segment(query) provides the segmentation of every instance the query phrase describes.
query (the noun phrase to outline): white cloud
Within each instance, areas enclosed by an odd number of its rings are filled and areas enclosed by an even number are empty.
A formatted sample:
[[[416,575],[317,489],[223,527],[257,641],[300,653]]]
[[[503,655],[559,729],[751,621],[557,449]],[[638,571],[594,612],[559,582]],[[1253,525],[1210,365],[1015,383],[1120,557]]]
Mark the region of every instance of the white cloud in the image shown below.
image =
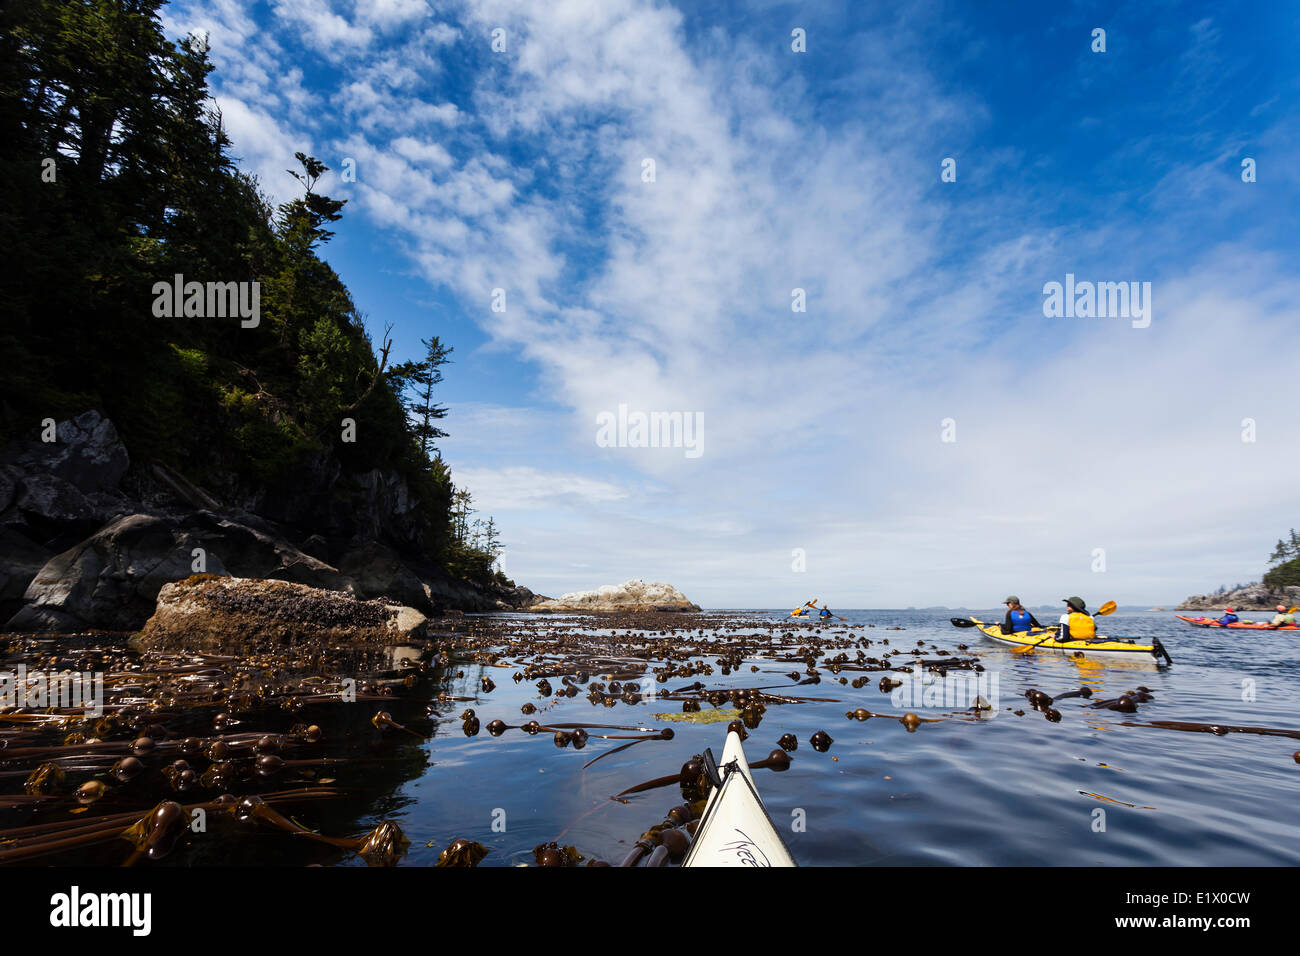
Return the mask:
[[[572,412],[530,428],[457,428],[447,448],[484,510],[510,510],[511,575],[554,591],[660,575],[704,603],[778,605],[811,586],[839,605],[978,603],[985,594],[1103,590],[1120,600],[1165,600],[1245,572],[1220,569],[1209,552],[1259,567],[1250,550],[1295,519],[1279,512],[1300,461],[1300,437],[1279,411],[1288,402],[1277,375],[1250,375],[1247,362],[1294,336],[1297,290],[1284,265],[1233,247],[1156,269],[1158,246],[1178,247],[1179,216],[1136,232],[1121,213],[1045,224],[1053,198],[985,181],[985,190],[938,192],[938,160],[980,131],[990,112],[968,94],[946,90],[913,51],[932,14],[912,12],[861,38],[861,68],[837,82],[863,106],[863,117],[825,126],[811,116],[802,81],[773,87],[767,58],[741,38],[718,37],[704,53],[688,46],[677,11],[645,2],[468,2],[460,29],[433,22],[417,39],[358,53],[408,9],[348,18],[306,0],[280,3],[284,23],[308,24],[312,43],[349,51],[330,96],[345,125],[329,145],[358,160],[357,207],[386,230],[432,283],[451,289],[497,344],[536,364],[549,401]],[[296,97],[274,91],[274,38],[257,37],[235,11],[218,3],[230,34],[247,36],[247,63],[232,72],[240,108],[236,145],[269,168],[287,140],[318,132]],[[1045,320],[1040,311],[1042,283],[1101,262],[1156,285],[1153,327],[1137,331],[1121,320]],[[594,447],[595,413],[619,406],[704,413],[704,458]],[[494,26],[507,28],[510,47],[477,77],[470,106],[454,106],[438,85],[444,44],[482,47]],[[1214,196],[1213,170],[1233,153],[1225,144],[1167,174],[1160,188],[1176,195]],[[983,174],[1010,177],[1019,157],[998,149]],[[790,573],[790,548],[808,549],[808,576]],[[1091,577],[1091,548],[1106,547],[1111,570]],[[1239,421],[1259,418],[1259,443],[1240,442]],[[939,420],[957,419],[958,443],[939,442]],[[491,289],[507,289],[506,313],[489,311]],[[807,290],[808,312],[791,313],[792,288]],[[656,160],[657,182],[640,181],[643,158]],[[1215,31],[1204,23],[1191,39],[1210,47]],[[503,449],[533,459],[526,465],[505,462]]]
[[[609,482],[591,479],[580,475],[545,472],[529,466],[514,466],[498,469],[453,466],[453,478],[458,485],[469,488],[473,494],[475,506],[481,511],[499,513],[516,509],[536,509],[568,506],[578,508],[596,504],[620,501],[629,496],[627,491]]]
[[[236,98],[218,97],[215,102],[221,112],[223,124],[234,145],[233,153],[240,159],[240,167],[257,175],[264,191],[277,200],[286,199],[297,191],[296,183],[287,171],[295,166],[293,158],[295,151],[311,152],[310,141],[301,133],[286,129],[271,115]]]
[[[349,48],[359,48],[367,46],[373,40],[373,33],[369,28],[336,12],[326,0],[274,0],[272,7],[276,16],[298,32],[300,37],[319,53],[333,59],[341,58]]]

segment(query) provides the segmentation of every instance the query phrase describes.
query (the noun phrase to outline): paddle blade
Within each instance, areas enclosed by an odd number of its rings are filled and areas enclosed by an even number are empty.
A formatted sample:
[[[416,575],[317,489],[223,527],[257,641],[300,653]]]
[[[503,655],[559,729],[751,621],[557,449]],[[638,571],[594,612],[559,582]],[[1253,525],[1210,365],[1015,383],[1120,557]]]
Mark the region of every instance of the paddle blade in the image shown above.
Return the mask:
[[[955,627],[962,628],[970,628],[976,626],[975,622],[966,618],[955,617],[950,619],[950,623]]]
[[[1094,616],[1105,616],[1111,614],[1117,609],[1117,605],[1115,601],[1111,600],[1102,605],[1095,613]]]

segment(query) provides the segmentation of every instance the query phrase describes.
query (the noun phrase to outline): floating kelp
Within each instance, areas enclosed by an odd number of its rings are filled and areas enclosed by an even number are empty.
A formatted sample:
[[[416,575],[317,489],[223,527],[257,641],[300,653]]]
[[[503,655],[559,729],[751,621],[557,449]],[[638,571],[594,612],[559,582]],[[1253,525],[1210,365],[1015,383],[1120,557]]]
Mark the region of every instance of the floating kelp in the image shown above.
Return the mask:
[[[1300,739],[1300,730],[1191,722],[1162,720],[1146,722],[1125,721],[1122,726],[1150,727],[1188,732],[1202,732],[1222,736],[1232,733],[1238,733],[1285,737]]]
[[[425,740],[429,736],[392,717],[391,708],[433,700],[441,674],[432,664],[432,643],[395,656],[393,649],[308,642],[282,651],[247,656],[129,651],[98,638],[95,647],[77,646],[75,639],[28,639],[12,642],[9,650],[25,656],[0,660],[0,671],[11,673],[95,672],[102,693],[75,706],[9,709],[0,714],[0,789],[15,779],[23,789],[21,805],[34,811],[12,822],[0,814],[0,864],[78,858],[95,847],[94,859],[128,865],[164,859],[226,817],[279,829],[297,838],[360,854],[371,865],[393,865],[406,850],[405,836],[391,820],[360,837],[326,837],[278,812],[274,806],[304,807],[321,800],[357,801],[356,793],[320,785],[319,770],[356,768],[358,780],[373,772],[360,769],[390,759],[366,751],[389,733]],[[19,794],[0,793],[0,811],[20,807]],[[404,720],[429,721],[424,702]],[[130,845],[124,856],[108,850],[115,839]],[[333,728],[333,742],[319,724],[326,722]],[[299,719],[308,708],[318,720]],[[333,747],[338,755],[323,755],[322,747]]]
[[[197,839],[188,827],[176,829],[176,810],[206,809],[234,858],[297,847],[296,858],[331,862],[350,852],[382,866],[402,860],[406,839],[391,821],[361,834],[383,815],[398,784],[419,775],[449,745],[472,755],[509,734],[516,747],[501,749],[512,773],[552,772],[555,762],[572,758],[564,786],[582,778],[585,768],[614,768],[596,762],[652,741],[695,740],[727,730],[780,745],[750,768],[783,770],[799,743],[793,733],[763,733],[782,708],[824,704],[813,720],[843,712],[848,720],[897,723],[909,733],[938,720],[978,725],[992,709],[986,700],[946,712],[877,712],[875,688],[888,695],[907,681],[984,670],[977,655],[928,645],[867,638],[864,627],[791,628],[787,622],[707,613],[688,619],[641,613],[599,619],[466,617],[437,625],[427,641],[391,651],[317,642],[251,655],[138,652],[101,636],[73,647],[49,639],[15,638],[8,653],[32,668],[104,671],[103,711],[0,709],[0,861],[149,863],[193,852]],[[683,858],[710,785],[698,757],[669,774],[683,754],[670,747],[641,747],[635,769],[599,794],[625,788],[613,800],[635,806],[648,791],[679,786],[682,799],[631,848],[589,847],[565,834],[591,812],[625,812],[604,800],[557,824],[553,841],[508,849],[507,859],[545,865],[584,865],[669,865]],[[439,854],[439,866],[475,866],[488,854],[468,830]],[[1091,696],[1082,688],[1053,695],[1031,689],[1028,701],[1049,721],[1059,720],[1067,698]],[[1146,687],[1087,704],[1116,709],[1150,699]],[[816,766],[831,767],[814,755],[833,748],[829,732],[806,736]],[[828,760],[849,759],[855,742],[845,739]],[[237,836],[257,828],[264,839],[241,844]],[[656,768],[656,752],[671,750],[672,763]],[[542,750],[516,746],[535,737]],[[130,843],[121,837],[131,827],[140,827]],[[1038,723],[1022,732],[1052,732]]]
[[[710,724],[734,719],[740,716],[740,710],[734,709],[711,709],[701,711],[678,713],[661,713],[652,715],[657,720],[683,722],[695,724]]]

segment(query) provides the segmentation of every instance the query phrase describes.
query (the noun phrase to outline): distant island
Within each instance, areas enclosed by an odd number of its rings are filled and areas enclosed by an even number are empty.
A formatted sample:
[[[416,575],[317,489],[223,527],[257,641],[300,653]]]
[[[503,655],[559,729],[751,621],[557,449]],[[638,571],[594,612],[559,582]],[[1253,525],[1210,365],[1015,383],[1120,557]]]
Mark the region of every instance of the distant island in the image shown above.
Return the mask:
[[[1269,568],[1258,583],[1238,584],[1231,588],[1223,586],[1213,593],[1190,596],[1179,605],[1177,610],[1211,610],[1229,607],[1239,610],[1271,610],[1281,603],[1289,607],[1300,604],[1300,533],[1291,528],[1287,538],[1279,539],[1269,559]]]

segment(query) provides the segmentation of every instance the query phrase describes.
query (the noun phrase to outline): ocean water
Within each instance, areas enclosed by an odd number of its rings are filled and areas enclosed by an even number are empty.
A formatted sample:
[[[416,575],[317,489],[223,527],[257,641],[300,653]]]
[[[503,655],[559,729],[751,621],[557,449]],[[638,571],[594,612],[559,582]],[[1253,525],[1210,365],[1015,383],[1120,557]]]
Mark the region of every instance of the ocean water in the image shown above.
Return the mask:
[[[720,612],[675,618],[676,632],[609,631],[601,618],[517,615],[470,616],[464,625],[507,643],[494,667],[482,650],[452,659],[430,715],[421,699],[315,704],[293,716],[277,708],[241,717],[240,731],[284,733],[294,721],[318,722],[326,729],[323,744],[290,755],[347,759],[310,768],[316,776],[295,782],[292,772],[239,787],[264,792],[316,782],[342,787],[348,797],[293,806],[291,818],[329,837],[362,836],[383,820],[396,821],[412,844],[399,865],[431,865],[456,838],[477,841],[489,850],[481,866],[533,864],[535,847],[554,841],[615,865],[683,799],[676,784],[612,800],[637,783],[678,773],[683,763],[709,746],[720,755],[727,725],[667,722],[683,703],[651,696],[632,704],[593,705],[580,683],[577,697],[542,696],[534,679],[513,680],[530,660],[560,660],[575,649],[616,657],[656,641],[683,648],[716,634],[729,641],[787,635],[870,639],[867,657],[920,647],[925,659],[977,655],[984,672],[952,670],[953,697],[921,692],[907,701],[879,688],[888,672],[830,671],[822,661],[840,652],[827,643],[818,658],[819,683],[796,686],[789,675],[807,676],[804,662],[774,660],[774,644],[723,675],[716,649],[702,658],[714,671],[633,685],[662,692],[701,682],[709,689],[766,687],[774,694],[823,700],[770,705],[744,745],[751,764],[766,756],[788,732],[799,739],[788,771],[755,770],[756,785],[798,864],[805,866],[862,865],[1294,866],[1300,863],[1298,739],[1284,736],[1183,731],[1144,725],[1164,721],[1300,730],[1300,686],[1295,663],[1300,632],[1247,632],[1191,628],[1169,613],[1121,611],[1104,620],[1103,634],[1163,641],[1175,663],[1084,660],[1037,651],[1019,656],[973,629],[954,629],[948,618],[969,612],[894,610],[839,611],[844,623],[795,622],[781,610]],[[365,864],[356,854],[218,815],[209,834],[190,836],[158,865]],[[172,800],[159,771],[170,757],[145,756],[149,771],[93,808],[90,816]],[[1023,694],[1033,688],[1055,697],[1084,686],[1099,700],[1145,686],[1152,695],[1134,714],[1098,709],[1080,697],[1057,700],[1058,723],[1031,707]],[[581,723],[593,734],[584,749],[556,746],[551,733],[487,732],[496,718],[510,725]],[[41,863],[119,865],[130,848],[119,839],[45,858]],[[644,740],[615,753],[627,740],[601,740],[599,724],[674,730],[673,740]],[[63,803],[32,815],[21,803],[0,812],[0,828],[68,819]],[[173,735],[210,733],[215,703],[188,720],[167,720]],[[376,730],[370,720],[380,708],[430,738]],[[19,794],[30,767],[8,771],[0,749],[0,794]],[[978,718],[967,710],[977,692],[995,707]],[[818,753],[808,741],[819,730],[834,739],[828,751]],[[912,733],[895,717],[909,710],[925,719]],[[481,728],[468,736],[459,717],[474,708]],[[68,792],[92,773],[69,764]],[[860,721],[845,715],[860,708],[883,715]],[[609,681],[601,664],[591,670],[590,682]],[[905,652],[888,660],[902,667],[916,658]]]
[[[846,711],[915,712],[926,718],[952,714],[956,707],[897,707],[872,672],[862,688],[840,685],[823,667],[821,684],[776,690],[781,694],[830,698],[830,702],[771,706],[744,746],[751,762],[765,756],[786,732],[799,738],[790,769],[755,771],[758,788],[799,865],[1300,865],[1300,828],[1296,824],[1300,740],[1287,737],[1178,731],[1138,725],[1165,720],[1300,730],[1300,695],[1295,664],[1300,632],[1249,633],[1191,628],[1167,612],[1120,612],[1104,620],[1103,634],[1162,639],[1175,661],[1171,667],[1073,659],[1055,654],[1016,655],[972,629],[954,629],[949,611],[841,610],[833,628],[875,641],[910,648],[920,641],[955,653],[965,643],[984,665],[984,694],[997,682],[992,717],[925,722],[911,733],[896,719],[846,720]],[[555,840],[614,863],[681,798],[675,785],[615,802],[609,797],[641,781],[678,772],[683,762],[708,746],[720,754],[726,725],[673,723],[674,740],[644,742],[583,769],[585,762],[623,742],[592,739],[584,750],[558,749],[547,734],[464,735],[457,720],[449,718],[423,748],[428,760],[417,777],[398,786],[384,804],[414,843],[405,864],[431,864],[451,839],[468,837],[490,848],[481,866],[531,863],[533,846]],[[548,703],[529,682],[514,683],[509,670],[468,665],[450,692],[475,699],[445,705],[450,718],[472,705],[485,728],[489,720],[665,725],[654,713],[681,711],[680,701],[595,708],[584,696]],[[1060,700],[1055,724],[1030,707],[1022,695],[1031,688],[1054,695],[1085,686],[1104,699],[1144,685],[1153,695],[1134,715],[1092,708],[1084,698]],[[702,679],[709,688],[790,684],[784,675],[803,666],[753,659],[730,675],[671,679],[663,687],[680,687]],[[783,611],[733,612],[736,622],[790,622]],[[807,741],[818,730],[834,740],[828,752],[818,754]],[[490,695],[477,692],[481,674],[490,673],[498,687]],[[519,712],[527,700],[547,708],[529,718]]]

